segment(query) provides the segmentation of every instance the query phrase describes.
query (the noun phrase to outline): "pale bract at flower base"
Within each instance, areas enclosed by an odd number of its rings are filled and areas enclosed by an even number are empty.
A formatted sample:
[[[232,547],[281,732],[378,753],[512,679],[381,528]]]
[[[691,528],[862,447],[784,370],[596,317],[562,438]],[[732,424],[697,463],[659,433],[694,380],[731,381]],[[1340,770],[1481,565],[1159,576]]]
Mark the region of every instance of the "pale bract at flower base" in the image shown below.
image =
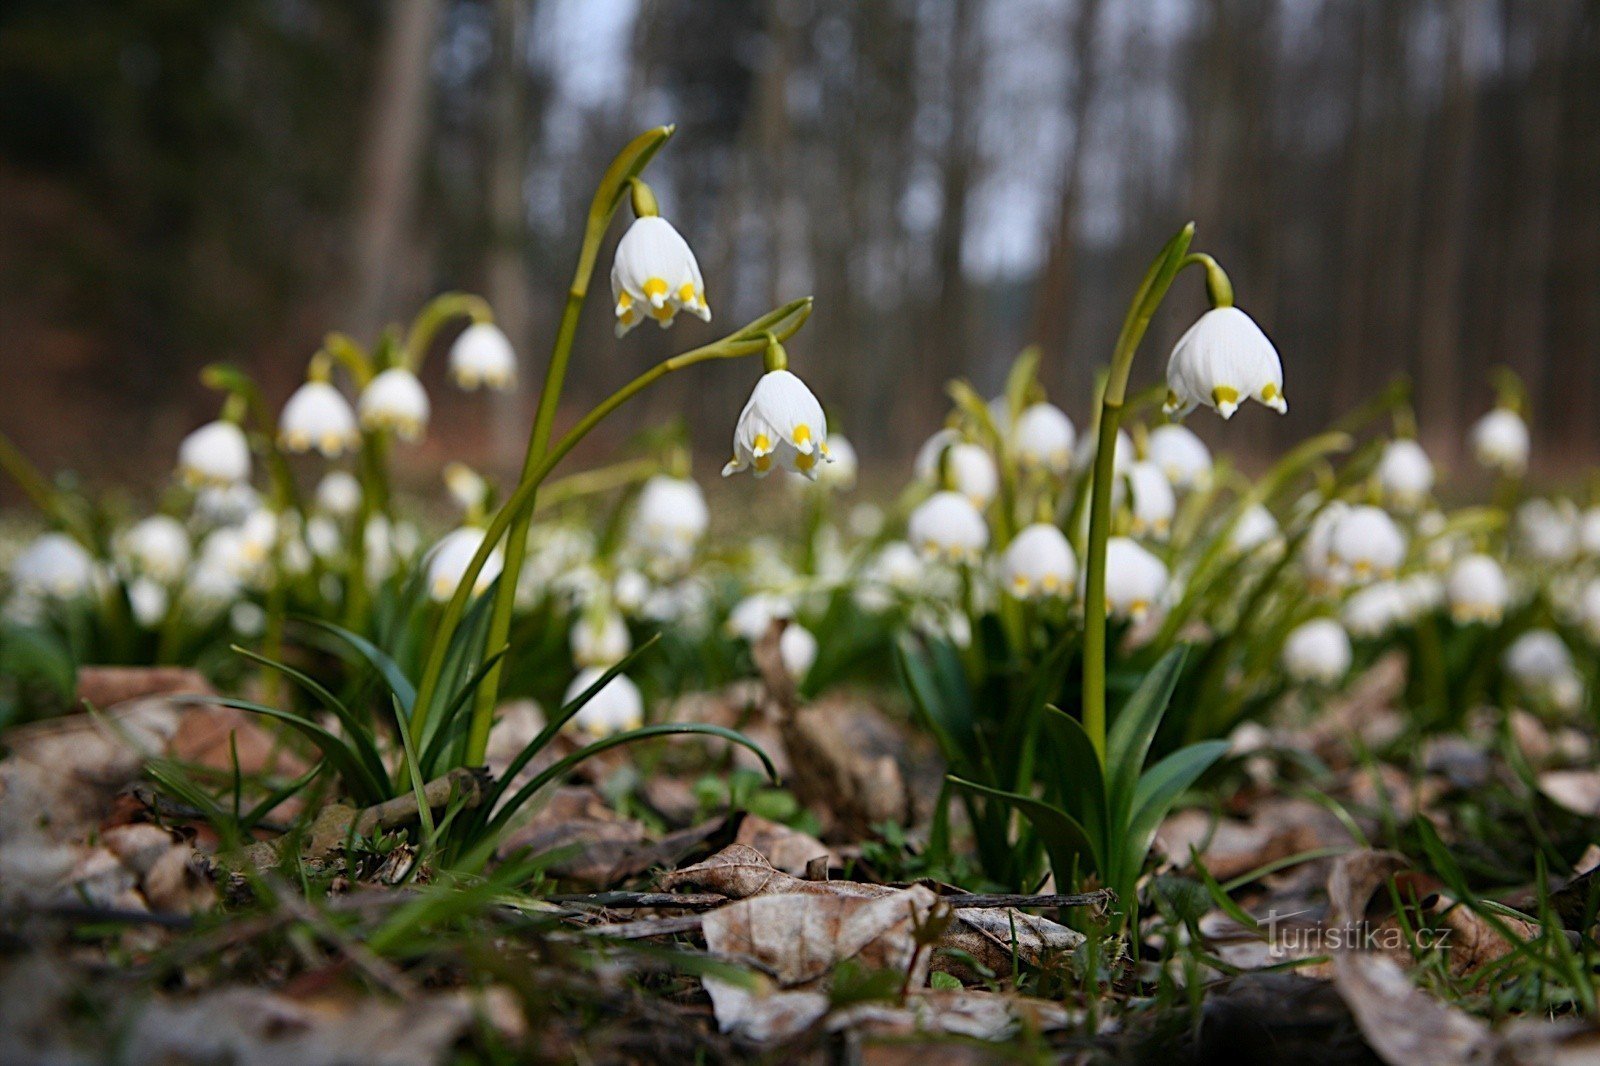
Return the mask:
[[[1277,350],[1255,322],[1237,307],[1217,307],[1203,314],[1177,342],[1170,357],[1167,376],[1169,390],[1164,411],[1182,417],[1201,405],[1210,407],[1225,419],[1230,418],[1244,401],[1252,398],[1282,414],[1287,411],[1281,362]]]
[[[690,246],[672,225],[658,216],[646,215],[636,219],[619,242],[611,275],[617,337],[623,336],[648,317],[655,319],[663,329],[671,325],[680,309],[686,311],[709,323],[711,316],[698,263]]]
[[[801,379],[785,368],[766,372],[757,383],[738,420],[734,435],[733,458],[722,470],[724,477],[751,468],[757,477],[763,477],[775,468],[793,471],[814,479],[818,462],[832,462],[828,451],[826,419],[819,401]]]

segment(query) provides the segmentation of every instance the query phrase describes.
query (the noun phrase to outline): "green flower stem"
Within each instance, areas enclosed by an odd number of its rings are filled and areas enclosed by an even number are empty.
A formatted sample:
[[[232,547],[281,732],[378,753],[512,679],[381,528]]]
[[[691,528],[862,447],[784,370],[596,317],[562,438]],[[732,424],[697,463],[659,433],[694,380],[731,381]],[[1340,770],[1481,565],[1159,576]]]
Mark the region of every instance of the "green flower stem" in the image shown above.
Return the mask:
[[[546,457],[576,331],[603,239],[613,217],[643,169],[672,134],[675,127],[663,125],[639,135],[618,154],[603,175],[590,206],[580,253],[545,377],[519,481],[519,492]],[[516,589],[525,557],[532,506],[515,513],[505,550],[502,574],[493,602],[484,653],[506,644],[514,611]],[[498,697],[503,658],[492,666],[474,696],[473,725],[468,747],[468,764],[482,762],[490,719]],[[427,705],[419,701],[418,719],[425,715]]]
[[[363,430],[358,458],[358,476],[361,486],[361,499],[347,546],[344,623],[347,628],[359,631],[367,609],[366,560],[365,530],[375,509],[384,506],[388,494],[385,455],[386,443],[382,432]],[[348,335],[336,332],[326,336],[322,349],[313,359],[330,359],[344,367],[358,390],[364,389],[375,375],[376,369],[372,356]]]
[[[473,294],[450,292],[434,297],[416,316],[408,333],[397,364],[419,374],[424,361],[441,327],[455,317],[467,317],[475,324],[493,323],[493,315],[489,303],[481,297]]]
[[[548,449],[497,512],[485,531],[485,536],[436,626],[418,689],[411,722],[413,740],[420,741],[425,734],[426,721],[436,693],[450,641],[462,617],[479,573],[502,537],[519,522],[525,531],[527,515],[532,511],[537,490],[554,466],[599,423],[633,396],[668,374],[713,359],[737,358],[764,353],[768,344],[763,334],[770,330],[783,340],[793,335],[810,315],[812,300],[808,297],[783,306],[719,341],[669,358],[628,383],[596,407]],[[475,702],[467,752],[469,764],[481,762],[491,724],[494,701]],[[507,588],[509,575],[503,569],[500,588]]]
[[[1111,523],[1111,495],[1117,433],[1133,359],[1150,322],[1185,259],[1195,228],[1190,222],[1169,242],[1149,269],[1133,301],[1116,343],[1102,400],[1091,491],[1089,533],[1086,562],[1083,681],[1083,725],[1103,765],[1105,760],[1106,728],[1106,555]]]
[[[646,480],[662,470],[662,464],[656,458],[640,458],[577,473],[555,480],[545,487],[534,508],[535,512],[556,507],[582,497],[600,494]]]

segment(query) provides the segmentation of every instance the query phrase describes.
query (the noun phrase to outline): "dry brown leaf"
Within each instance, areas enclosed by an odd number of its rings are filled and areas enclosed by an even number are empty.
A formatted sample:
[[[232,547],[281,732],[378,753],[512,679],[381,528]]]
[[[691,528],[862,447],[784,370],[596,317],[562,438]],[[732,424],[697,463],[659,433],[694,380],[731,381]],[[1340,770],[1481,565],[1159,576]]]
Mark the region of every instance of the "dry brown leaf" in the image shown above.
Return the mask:
[[[501,855],[526,847],[536,854],[560,851],[564,855],[549,868],[557,876],[586,886],[605,887],[610,883],[613,871],[628,855],[646,842],[648,833],[642,823],[620,817],[591,788],[564,787],[554,790],[549,801],[537,811],[531,820],[506,838],[501,847]]]
[[[1600,771],[1588,770],[1552,770],[1538,774],[1537,782],[1540,792],[1559,807],[1587,817],[1600,817]]]
[[[1218,881],[1227,881],[1278,860],[1320,848],[1354,844],[1348,832],[1326,808],[1306,800],[1291,798],[1267,798],[1255,805],[1248,820],[1217,819],[1205,811],[1194,809],[1178,812],[1164,821],[1155,841],[1170,862],[1181,868],[1190,862],[1190,848],[1204,845],[1200,860]]]
[[[841,860],[816,838],[806,833],[752,814],[746,814],[742,820],[734,842],[750,846],[767,858],[772,866],[783,872],[798,876],[804,874],[810,861],[821,856],[828,861],[830,866],[842,865]]]

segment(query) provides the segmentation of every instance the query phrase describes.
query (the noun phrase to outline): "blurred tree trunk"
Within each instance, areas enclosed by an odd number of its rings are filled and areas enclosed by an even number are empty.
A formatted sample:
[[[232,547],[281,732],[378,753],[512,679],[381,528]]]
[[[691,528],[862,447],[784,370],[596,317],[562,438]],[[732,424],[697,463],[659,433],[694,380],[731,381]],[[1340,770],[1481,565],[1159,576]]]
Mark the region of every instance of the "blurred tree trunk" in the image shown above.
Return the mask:
[[[1088,148],[1089,125],[1096,84],[1095,34],[1100,10],[1100,0],[1079,0],[1070,28],[1068,48],[1073,64],[1073,75],[1068,81],[1063,110],[1072,128],[1072,142],[1065,156],[1053,232],[1047,255],[1034,294],[1030,340],[1043,349],[1042,367],[1064,367],[1068,361],[1073,309],[1076,298],[1077,227],[1084,163]]]
[[[540,110],[529,106],[530,85],[526,73],[526,36],[532,15],[532,0],[496,0],[494,12],[494,49],[490,94],[490,152],[487,195],[490,233],[487,267],[487,294],[498,323],[510,339],[520,359],[516,390],[495,396],[491,410],[491,444],[496,461],[509,467],[519,460],[524,432],[524,415],[543,367],[534,362],[532,284],[527,267],[527,223],[524,183],[526,178],[530,134],[530,116]]]
[[[431,59],[441,7],[441,0],[411,0],[391,6],[378,61],[377,74],[369,109],[357,197],[350,280],[353,300],[346,319],[355,335],[364,340],[375,335],[396,308],[396,279],[405,264],[405,244],[417,193],[418,159],[430,126],[432,73]]]

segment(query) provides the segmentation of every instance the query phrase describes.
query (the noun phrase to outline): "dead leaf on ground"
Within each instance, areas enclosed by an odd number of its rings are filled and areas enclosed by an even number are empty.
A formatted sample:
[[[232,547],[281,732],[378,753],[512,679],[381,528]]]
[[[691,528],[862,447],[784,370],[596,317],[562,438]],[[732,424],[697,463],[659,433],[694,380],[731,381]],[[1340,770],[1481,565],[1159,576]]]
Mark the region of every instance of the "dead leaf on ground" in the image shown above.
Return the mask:
[[[745,814],[734,842],[752,847],[763,855],[776,869],[795,876],[803,875],[812,860],[822,856],[833,867],[843,865],[839,857],[820,841],[811,835],[755,815]]]
[[[1163,823],[1157,835],[1157,845],[1171,862],[1180,868],[1190,864],[1190,848],[1204,846],[1200,856],[1207,870],[1219,881],[1227,881],[1277,861],[1320,848],[1355,844],[1348,832],[1326,808],[1306,800],[1290,798],[1268,798],[1257,804],[1248,820],[1216,819],[1208,812],[1194,808],[1176,813]]]
[[[499,849],[502,855],[527,847],[535,854],[562,852],[562,856],[549,868],[558,877],[592,887],[605,887],[611,883],[612,873],[627,856],[646,842],[648,834],[643,824],[618,816],[593,789],[569,786],[555,789],[547,803],[536,812],[530,821],[506,837]]]
[[[1600,817],[1600,770],[1548,770],[1538,775],[1537,784],[1540,792],[1559,807],[1586,817]]]

